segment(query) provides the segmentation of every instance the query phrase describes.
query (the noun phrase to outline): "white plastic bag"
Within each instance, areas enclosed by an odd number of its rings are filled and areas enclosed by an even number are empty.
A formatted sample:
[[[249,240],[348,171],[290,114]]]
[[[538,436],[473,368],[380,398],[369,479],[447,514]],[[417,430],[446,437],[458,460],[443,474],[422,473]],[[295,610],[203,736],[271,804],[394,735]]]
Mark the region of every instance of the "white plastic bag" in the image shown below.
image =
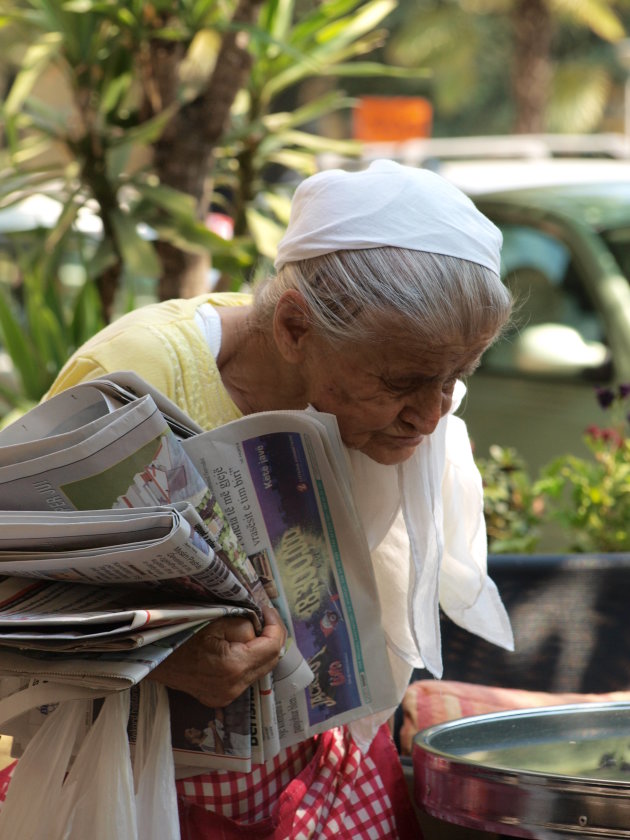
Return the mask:
[[[50,831],[50,819],[55,813],[60,800],[64,777],[82,719],[85,701],[65,701],[51,714],[30,742],[13,773],[6,799],[0,814],[0,840],[53,840]]]
[[[50,840],[111,840],[138,840],[132,770],[127,735],[127,723],[129,711],[129,690],[107,696],[94,724],[85,738],[63,785],[60,798],[49,817]]]
[[[141,840],[180,840],[168,711],[167,690],[146,680],[141,686],[135,765],[137,792],[136,798],[127,731],[129,712],[129,690],[109,695],[79,748],[69,772],[68,767],[86,711],[85,700],[64,700],[49,717],[32,739],[14,771],[4,806],[0,812],[0,840]],[[4,703],[13,715],[18,704],[16,700],[10,707]],[[31,697],[40,697],[31,689]]]
[[[133,763],[136,794],[138,840],[179,840],[180,836],[175,780],[175,772],[171,744],[170,721],[167,691],[163,685],[145,679],[140,685],[140,699],[134,759]]]

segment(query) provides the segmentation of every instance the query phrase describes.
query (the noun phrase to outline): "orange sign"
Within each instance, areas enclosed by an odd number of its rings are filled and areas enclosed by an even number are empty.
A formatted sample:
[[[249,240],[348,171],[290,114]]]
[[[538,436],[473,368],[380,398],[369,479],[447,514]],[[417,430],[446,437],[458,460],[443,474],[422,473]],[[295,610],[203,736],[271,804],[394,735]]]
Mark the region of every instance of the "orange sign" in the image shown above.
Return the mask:
[[[353,112],[353,138],[366,142],[377,142],[398,141],[431,136],[433,110],[430,102],[422,97],[394,96],[362,96]]]

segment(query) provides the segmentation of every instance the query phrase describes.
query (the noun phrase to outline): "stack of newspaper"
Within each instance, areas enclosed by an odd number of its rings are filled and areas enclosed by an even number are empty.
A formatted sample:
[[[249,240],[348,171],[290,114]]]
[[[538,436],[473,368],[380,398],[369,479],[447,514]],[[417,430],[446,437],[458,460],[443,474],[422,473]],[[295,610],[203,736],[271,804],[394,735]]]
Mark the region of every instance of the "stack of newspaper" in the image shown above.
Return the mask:
[[[175,406],[132,374],[123,373],[77,386],[36,407],[0,433],[0,688],[5,695],[41,680],[93,688],[95,695],[135,685],[192,634],[219,616],[246,615],[260,630],[263,604],[273,603],[290,631],[286,651],[275,671],[227,708],[211,710],[182,692],[170,691],[172,738],[177,763],[182,766],[247,770],[310,735],[396,704],[367,543],[352,500],[346,458],[334,417],[313,411],[264,413],[249,416],[205,433]],[[27,715],[15,729],[18,750],[36,725],[42,710]]]

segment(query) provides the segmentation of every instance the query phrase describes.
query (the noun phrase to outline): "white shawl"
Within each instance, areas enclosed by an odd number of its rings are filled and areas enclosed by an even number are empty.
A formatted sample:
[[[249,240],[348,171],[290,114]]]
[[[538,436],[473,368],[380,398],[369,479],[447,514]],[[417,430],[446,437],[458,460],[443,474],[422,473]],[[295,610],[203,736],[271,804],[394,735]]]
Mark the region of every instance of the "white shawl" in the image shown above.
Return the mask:
[[[481,477],[475,465],[465,423],[453,415],[466,391],[463,383],[457,383],[451,411],[441,419],[434,433],[423,441],[410,459],[397,466],[383,466],[356,451],[348,451],[352,469],[354,494],[370,547],[393,674],[401,700],[413,667],[425,667],[438,679],[442,674],[439,606],[455,623],[488,641],[510,650],[514,647],[510,622],[495,585],[487,574],[487,546]],[[359,746],[367,747],[380,724],[390,716],[392,709],[349,725]]]

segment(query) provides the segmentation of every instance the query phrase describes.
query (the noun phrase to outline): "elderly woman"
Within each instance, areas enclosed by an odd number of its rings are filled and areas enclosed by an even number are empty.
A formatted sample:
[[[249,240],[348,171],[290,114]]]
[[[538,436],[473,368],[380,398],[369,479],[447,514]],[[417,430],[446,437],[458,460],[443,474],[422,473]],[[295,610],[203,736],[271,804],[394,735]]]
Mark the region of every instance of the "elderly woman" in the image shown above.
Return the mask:
[[[476,571],[480,594],[473,605],[457,595],[458,562],[467,586],[466,554],[484,535],[477,480],[469,451],[462,469],[451,470],[449,500],[440,498],[449,466],[449,436],[440,432],[459,397],[459,380],[471,374],[510,316],[511,300],[499,277],[500,233],[461,192],[433,173],[379,160],[361,172],[327,171],[307,179],[296,190],[288,229],[279,247],[275,274],[253,294],[208,294],[196,299],[171,301],[139,309],[109,326],[79,350],[64,368],[49,395],[111,371],[131,368],[173,400],[204,428],[212,428],[244,415],[265,410],[314,408],[335,414],[354,469],[358,497],[367,480],[378,483],[381,499],[375,504],[373,494],[363,511],[382,601],[385,628],[402,694],[412,666],[424,663],[439,674],[436,585],[440,559],[448,547],[450,523],[461,545],[450,570],[453,612],[470,615],[472,629],[509,646],[509,628],[481,561]],[[288,750],[250,774],[215,772],[178,781],[183,837],[348,838],[417,838],[420,834],[408,801],[395,748],[383,718],[332,730]],[[277,663],[286,634],[278,615],[268,610],[263,635],[256,637],[247,620],[219,620],[197,635],[157,669],[155,678],[212,706],[224,706]],[[471,487],[475,494],[468,514],[458,505]],[[413,605],[407,610],[408,586],[412,585]]]

